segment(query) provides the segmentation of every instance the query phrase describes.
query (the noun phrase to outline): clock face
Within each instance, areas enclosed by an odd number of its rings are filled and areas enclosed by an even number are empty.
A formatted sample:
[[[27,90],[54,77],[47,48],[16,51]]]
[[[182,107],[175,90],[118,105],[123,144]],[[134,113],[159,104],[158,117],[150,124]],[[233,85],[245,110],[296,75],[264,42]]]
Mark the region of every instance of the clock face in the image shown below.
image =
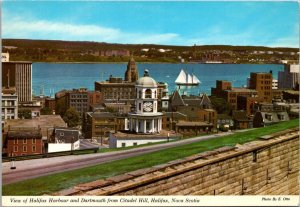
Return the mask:
[[[152,112],[153,110],[153,103],[151,102],[144,102],[143,107],[144,112]]]

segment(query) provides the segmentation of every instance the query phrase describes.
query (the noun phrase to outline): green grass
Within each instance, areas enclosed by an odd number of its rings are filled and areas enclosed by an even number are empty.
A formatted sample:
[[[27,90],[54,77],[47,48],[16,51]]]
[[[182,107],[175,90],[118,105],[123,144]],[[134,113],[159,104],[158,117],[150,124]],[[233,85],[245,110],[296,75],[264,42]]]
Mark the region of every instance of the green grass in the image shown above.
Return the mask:
[[[165,163],[172,160],[178,159],[195,154],[225,146],[232,146],[255,140],[259,137],[265,135],[295,127],[299,125],[299,119],[288,121],[263,128],[256,129],[245,132],[241,132],[211,140],[207,140],[168,149],[131,158],[121,160],[80,169],[41,177],[6,185],[3,186],[3,195],[41,195],[57,191],[68,188],[77,184],[109,177],[131,171],[143,168],[150,167],[154,165]]]

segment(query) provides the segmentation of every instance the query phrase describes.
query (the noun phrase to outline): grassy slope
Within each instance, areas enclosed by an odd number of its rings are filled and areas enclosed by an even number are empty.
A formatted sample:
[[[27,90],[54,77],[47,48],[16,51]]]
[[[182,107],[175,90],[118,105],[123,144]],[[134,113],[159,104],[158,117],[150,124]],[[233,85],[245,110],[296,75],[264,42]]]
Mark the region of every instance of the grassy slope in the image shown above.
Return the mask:
[[[241,132],[233,135],[230,135],[216,139],[203,141],[156,152],[144,155],[112,162],[95,166],[56,174],[32,179],[16,183],[3,186],[3,195],[40,195],[61,190],[75,185],[81,183],[92,181],[98,179],[105,178],[131,171],[152,166],[188,156],[205,151],[210,150],[224,146],[233,146],[238,143],[240,144],[254,140],[261,136],[298,126],[299,124],[299,119],[281,123],[264,128],[261,128],[245,132]]]

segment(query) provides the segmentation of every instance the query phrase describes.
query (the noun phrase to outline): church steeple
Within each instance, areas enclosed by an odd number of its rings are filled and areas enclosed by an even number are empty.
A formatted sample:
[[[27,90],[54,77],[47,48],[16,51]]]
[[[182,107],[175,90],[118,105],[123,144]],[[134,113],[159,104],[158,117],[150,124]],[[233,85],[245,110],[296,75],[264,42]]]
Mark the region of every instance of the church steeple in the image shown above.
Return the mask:
[[[127,69],[125,73],[125,81],[132,82],[133,82],[137,81],[139,77],[138,76],[137,67],[134,59],[132,55],[131,55],[130,59],[127,65]]]

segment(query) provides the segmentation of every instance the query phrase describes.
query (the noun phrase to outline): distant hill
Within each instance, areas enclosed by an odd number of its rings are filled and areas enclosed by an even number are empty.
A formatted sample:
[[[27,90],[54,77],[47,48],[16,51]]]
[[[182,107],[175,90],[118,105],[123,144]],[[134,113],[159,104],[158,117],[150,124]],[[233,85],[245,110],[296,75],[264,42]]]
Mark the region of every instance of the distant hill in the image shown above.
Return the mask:
[[[141,61],[150,62],[154,61],[163,62],[176,62],[180,61],[180,58],[187,60],[196,59],[200,59],[208,53],[218,54],[218,58],[231,58],[231,53],[243,54],[244,52],[260,51],[292,52],[296,53],[300,50],[297,48],[275,48],[259,46],[243,46],[221,45],[205,45],[183,46],[162,45],[148,44],[116,44],[101,42],[75,41],[45,40],[15,39],[2,39],[2,52],[9,52],[11,60],[24,60],[40,62],[69,62],[73,61],[80,62],[101,62],[105,61],[110,62],[120,62],[127,61],[130,54],[133,54],[137,61]],[[224,51],[228,55],[223,55]]]

